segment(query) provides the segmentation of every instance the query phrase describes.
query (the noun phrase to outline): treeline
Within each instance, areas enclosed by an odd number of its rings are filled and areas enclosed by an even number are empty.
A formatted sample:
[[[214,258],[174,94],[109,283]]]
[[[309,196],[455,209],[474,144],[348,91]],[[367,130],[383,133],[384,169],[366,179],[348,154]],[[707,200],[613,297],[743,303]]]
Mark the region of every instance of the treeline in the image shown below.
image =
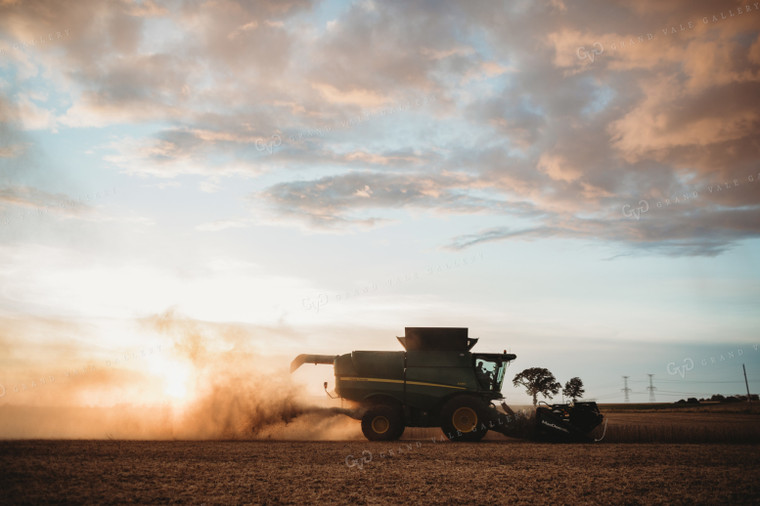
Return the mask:
[[[725,396],[720,394],[715,394],[708,398],[702,398],[698,399],[695,397],[691,397],[687,399],[681,399],[676,402],[676,404],[698,404],[704,402],[715,402],[724,403],[747,402],[747,395],[729,395]],[[753,394],[749,396],[751,401],[756,401],[760,400],[758,394]]]

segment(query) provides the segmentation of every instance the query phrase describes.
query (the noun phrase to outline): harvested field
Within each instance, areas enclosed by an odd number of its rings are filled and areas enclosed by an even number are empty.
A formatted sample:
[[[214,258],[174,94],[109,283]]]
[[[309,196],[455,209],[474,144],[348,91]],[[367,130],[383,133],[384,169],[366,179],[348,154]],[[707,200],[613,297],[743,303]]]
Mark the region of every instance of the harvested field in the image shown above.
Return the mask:
[[[760,444],[760,405],[743,405],[683,407],[676,405],[624,405],[601,405],[600,408],[607,422],[606,431],[604,425],[597,427],[591,435],[605,443],[725,443]],[[427,439],[440,436],[440,429],[407,428],[402,439]],[[503,435],[490,431],[485,439],[497,441],[504,440]],[[528,411],[530,407],[520,407]]]
[[[617,443],[626,442],[703,443],[760,443],[760,416],[751,414],[687,413],[655,413],[651,414],[623,413],[607,413],[608,425],[604,441]]]
[[[625,442],[640,443],[650,442],[658,443],[760,443],[760,405],[752,404],[706,405],[697,407],[673,405],[602,405],[601,408],[608,422],[607,431],[604,438],[604,442],[615,443]],[[601,435],[598,429],[594,434]]]
[[[753,445],[704,445],[614,444],[578,445],[545,444],[505,440],[476,443],[433,443],[430,439],[392,443],[340,442],[218,441],[211,442],[163,441],[0,441],[0,482],[4,503],[259,503],[444,504],[545,503],[592,504],[748,504],[760,502],[760,447]]]

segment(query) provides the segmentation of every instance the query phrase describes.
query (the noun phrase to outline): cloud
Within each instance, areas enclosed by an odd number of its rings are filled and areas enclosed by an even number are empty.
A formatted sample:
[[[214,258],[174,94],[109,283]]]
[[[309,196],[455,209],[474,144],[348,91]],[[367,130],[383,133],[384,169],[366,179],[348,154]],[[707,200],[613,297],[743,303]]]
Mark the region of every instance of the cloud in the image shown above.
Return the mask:
[[[0,147],[0,158],[15,158],[26,152],[27,146],[23,144],[13,144]]]
[[[515,214],[532,219],[530,237],[563,235],[604,240],[659,252],[681,240],[675,251],[715,253],[716,248],[701,248],[719,236],[729,245],[759,233],[742,211],[758,205],[758,193],[747,190],[707,195],[690,203],[690,212],[722,230],[688,226],[688,215],[666,211],[637,224],[638,232],[620,231],[620,210],[626,203],[663,198],[691,188],[748,177],[760,153],[755,137],[760,128],[760,36],[756,27],[760,12],[751,5],[716,1],[630,4],[589,0],[569,4],[557,1],[503,4],[444,1],[432,9],[424,2],[357,2],[346,7],[323,24],[314,21],[323,6],[304,1],[247,3],[217,0],[170,9],[161,2],[79,2],[74,9],[52,2],[19,3],[0,7],[0,25],[19,41],[67,29],[71,36],[57,44],[58,51],[24,50],[15,61],[24,76],[55,75],[69,100],[62,114],[54,98],[14,97],[14,122],[27,128],[73,128],[115,125],[151,125],[152,131],[113,142],[105,161],[130,176],[169,178],[187,174],[221,177],[256,177],[277,172],[282,177],[256,193],[278,219],[322,230],[383,224],[409,208],[447,214]],[[16,156],[26,143],[17,139],[0,145],[0,160]],[[233,218],[198,225],[206,232],[246,222]],[[483,237],[512,241],[527,234],[496,233],[484,227]],[[422,97],[436,97],[417,109],[395,107]],[[213,193],[219,180],[200,184],[199,190]]]
[[[65,195],[46,192],[33,187],[15,185],[11,186],[0,187],[0,204],[3,208],[18,207],[43,213],[51,212],[60,216],[69,217],[77,217],[87,212],[92,210],[91,206],[79,201],[72,199]]]
[[[363,90],[356,90],[340,91],[332,85],[319,83],[311,85],[323,94],[325,98],[328,102],[340,104],[349,104],[361,107],[377,107],[386,103],[388,99],[377,94],[371,91]]]
[[[49,111],[38,105],[28,96],[20,95],[17,99],[17,103],[19,107],[20,117],[20,121],[25,130],[39,130],[46,129],[55,130],[56,121],[53,114]]]
[[[456,37],[456,29],[468,30],[465,8],[455,2],[441,3],[440,9],[430,10],[420,3],[391,2],[376,6],[367,2],[358,2],[351,6],[317,42],[311,52],[316,59],[308,75],[313,81],[329,85],[341,93],[350,95],[355,90],[382,96],[394,95],[407,88],[422,90],[438,90],[449,73],[464,73],[481,65],[480,56]],[[456,16],[460,10],[462,17]]]
[[[182,130],[172,130],[163,132],[156,138],[128,138],[113,142],[108,145],[111,153],[104,156],[104,160],[128,174],[133,175],[171,178],[184,174],[209,175],[216,177],[233,174],[252,176],[261,172],[265,169],[253,160],[235,151],[226,149],[231,144],[239,143],[242,139],[230,138],[224,135],[211,136],[206,132],[194,132]],[[251,137],[247,153],[256,153],[255,142],[258,138]],[[213,183],[206,182],[201,188],[205,191],[214,191]],[[258,158],[263,157],[259,151]]]
[[[530,207],[523,204],[500,201],[484,196],[475,195],[473,189],[477,187],[477,181],[465,174],[447,173],[430,173],[396,174],[372,171],[359,171],[337,176],[330,176],[314,180],[278,183],[255,195],[255,199],[263,199],[279,214],[287,217],[305,219],[314,226],[328,228],[352,224],[372,225],[384,218],[365,215],[378,210],[412,208],[455,214],[499,211],[505,213],[524,215],[531,212]]]
[[[218,220],[213,222],[203,223],[196,226],[196,230],[204,232],[216,232],[218,231],[236,228],[246,228],[251,226],[251,223],[241,220]]]
[[[556,234],[562,230],[560,229],[546,227],[532,228],[518,230],[513,230],[506,228],[497,228],[485,230],[475,234],[467,234],[455,238],[449,246],[452,249],[459,250],[482,243],[493,241],[516,238],[545,238]]]
[[[26,153],[29,146],[29,141],[21,127],[21,114],[20,107],[14,102],[0,94],[0,161],[8,162],[12,159],[19,158]]]
[[[557,238],[592,239],[603,237],[606,241],[619,246],[626,245],[629,254],[654,254],[672,256],[716,256],[729,250],[734,243],[747,237],[756,236],[760,221],[760,206],[739,210],[724,210],[720,211],[696,210],[688,206],[682,209],[667,208],[658,215],[653,207],[648,214],[641,214],[638,218],[581,219],[574,217],[554,218],[555,225],[535,227],[517,230],[506,228],[492,228],[456,237],[446,246],[451,250],[460,250],[479,244],[494,241],[521,239],[526,240]]]
[[[533,8],[508,21],[498,8],[474,9],[450,25],[435,25],[442,20],[428,20],[432,25],[451,29],[478,24],[490,39],[510,44],[509,61],[488,59],[491,64],[514,70],[494,93],[455,104],[479,133],[476,146],[461,145],[443,154],[415,153],[416,167],[424,166],[428,156],[435,156],[438,167],[466,174],[466,181],[453,185],[444,178],[431,178],[423,195],[412,180],[398,179],[393,187],[409,187],[406,193],[377,192],[389,178],[379,174],[346,174],[308,181],[285,182],[272,186],[261,194],[283,217],[302,218],[318,229],[349,226],[358,222],[370,226],[384,221],[398,208],[416,208],[449,213],[481,212],[497,215],[520,208],[535,221],[525,230],[487,229],[467,237],[454,238],[449,246],[460,248],[486,241],[525,238],[571,237],[604,240],[657,254],[712,255],[728,250],[736,241],[757,236],[758,231],[742,212],[725,214],[715,198],[731,199],[733,205],[756,207],[759,195],[748,187],[730,196],[707,195],[689,204],[688,209],[651,214],[632,229],[619,210],[634,199],[665,199],[695,187],[738,176],[745,181],[759,152],[750,135],[758,130],[756,108],[741,106],[758,101],[756,72],[747,40],[733,38],[725,26],[712,26],[677,37],[660,36],[648,47],[636,38],[681,17],[689,17],[693,11],[642,13],[633,22],[621,23],[629,8],[615,5],[612,14],[595,17],[597,2],[588,2],[568,15],[564,10]],[[353,23],[331,31],[326,41],[342,39],[341,50],[326,43],[326,47],[341,55],[336,61],[354,61],[349,52],[366,42],[383,18],[392,14],[392,7],[382,12],[356,7],[347,16]],[[418,55],[438,63],[419,63],[429,70],[430,85],[437,85],[441,69],[432,67],[451,57],[477,59],[482,57],[478,50],[443,49],[472,46],[452,43],[447,34],[427,37],[441,44],[439,50],[427,43]],[[596,61],[578,58],[578,45],[596,40],[622,40],[635,38],[636,46],[603,53]],[[338,158],[348,161],[398,166],[401,160],[360,153]],[[381,89],[379,81],[341,75],[341,82],[354,82],[365,89]],[[499,22],[520,26],[516,32],[492,31]],[[393,45],[400,35],[393,34],[383,44]],[[433,130],[440,134],[448,125],[442,122]],[[698,216],[705,226],[696,226],[691,215]],[[412,41],[402,54],[414,54]],[[446,119],[442,100],[436,109]],[[742,21],[734,29],[752,29]],[[356,69],[361,76],[366,62],[361,62]],[[478,195],[487,186],[489,199]],[[700,59],[703,50],[712,56]]]

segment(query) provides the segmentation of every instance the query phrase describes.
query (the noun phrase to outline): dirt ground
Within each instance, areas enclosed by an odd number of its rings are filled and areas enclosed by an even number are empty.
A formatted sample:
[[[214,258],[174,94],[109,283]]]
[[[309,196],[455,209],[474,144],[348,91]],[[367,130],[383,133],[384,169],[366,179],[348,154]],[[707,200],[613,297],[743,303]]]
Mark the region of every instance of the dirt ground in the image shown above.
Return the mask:
[[[555,444],[506,440],[475,443],[446,443],[425,440],[390,443],[350,442],[208,441],[0,441],[0,487],[3,504],[78,503],[243,503],[266,504],[280,503],[421,504],[542,504],[549,503],[572,504],[757,504],[760,499],[760,450],[757,445]]]

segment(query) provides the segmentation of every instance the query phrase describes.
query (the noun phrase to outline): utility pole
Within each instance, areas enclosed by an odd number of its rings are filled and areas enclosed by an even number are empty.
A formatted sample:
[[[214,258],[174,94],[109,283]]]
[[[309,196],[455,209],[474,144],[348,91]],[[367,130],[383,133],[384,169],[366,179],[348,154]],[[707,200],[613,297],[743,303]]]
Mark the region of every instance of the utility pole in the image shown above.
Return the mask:
[[[624,382],[624,388],[621,390],[624,392],[625,396],[625,401],[626,403],[630,402],[629,396],[629,392],[631,392],[631,390],[628,386],[628,380],[629,376],[623,376]]]
[[[751,397],[749,389],[747,377],[746,373],[746,369],[745,364],[742,364],[744,374],[745,384],[747,392],[747,398],[748,402],[751,402]]]
[[[654,402],[656,401],[654,391],[657,388],[653,386],[653,378],[654,374],[648,374],[649,378],[649,387],[646,388],[649,390],[649,402]]]

